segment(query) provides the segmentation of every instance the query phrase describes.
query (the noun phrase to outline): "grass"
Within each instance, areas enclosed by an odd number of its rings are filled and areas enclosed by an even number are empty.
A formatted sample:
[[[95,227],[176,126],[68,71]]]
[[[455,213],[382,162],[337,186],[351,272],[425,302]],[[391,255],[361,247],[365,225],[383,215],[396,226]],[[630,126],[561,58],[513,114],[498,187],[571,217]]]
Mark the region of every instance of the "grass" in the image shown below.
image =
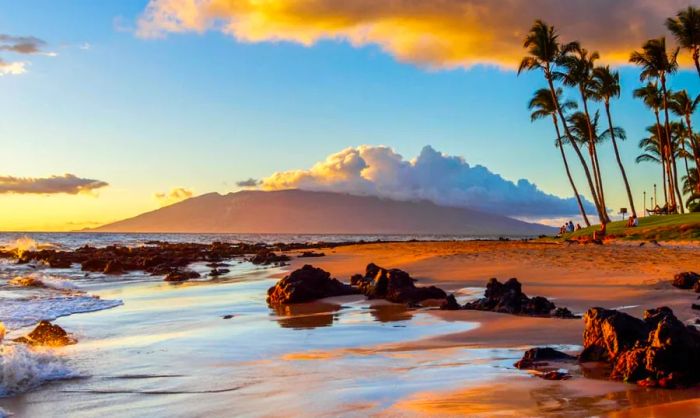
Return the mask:
[[[639,227],[631,228],[626,227],[626,221],[611,222],[607,227],[607,237],[625,240],[646,240],[669,241],[700,241],[700,213],[693,213],[681,215],[664,215],[650,216],[639,218]],[[562,239],[575,239],[587,237],[592,237],[594,231],[599,229],[599,225],[595,225],[563,236]]]

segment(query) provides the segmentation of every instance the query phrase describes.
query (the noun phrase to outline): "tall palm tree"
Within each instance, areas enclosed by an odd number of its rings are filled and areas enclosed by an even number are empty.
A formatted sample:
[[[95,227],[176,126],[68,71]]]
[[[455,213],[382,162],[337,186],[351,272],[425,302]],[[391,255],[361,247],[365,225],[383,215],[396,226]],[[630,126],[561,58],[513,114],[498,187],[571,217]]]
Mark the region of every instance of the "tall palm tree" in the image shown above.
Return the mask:
[[[700,183],[700,177],[695,171],[691,171],[688,175],[684,177],[683,182],[683,187],[684,193],[688,194],[689,198],[687,199],[686,204],[689,209],[694,212],[700,212],[700,194],[697,190]]]
[[[689,96],[686,90],[681,90],[671,95],[670,100],[670,106],[673,113],[685,120],[687,136],[693,155],[697,172],[700,174],[700,150],[692,126],[692,116],[698,108],[700,104],[700,94],[693,99]]]
[[[667,51],[665,37],[649,40],[643,44],[642,51],[634,51],[630,57],[630,61],[643,69],[639,78],[643,81],[650,79],[654,79],[660,82],[663,101],[663,106],[665,117],[665,124],[666,138],[668,149],[671,150],[670,143],[671,133],[669,115],[667,83],[667,76],[676,72],[678,68],[678,64],[677,59],[680,49],[676,48],[669,53]],[[680,207],[683,213],[683,205],[678,205],[672,187],[669,193],[671,206]],[[677,182],[674,180],[669,183],[675,186],[675,190],[678,195],[681,195]],[[675,168],[675,159],[672,152],[670,154],[670,164]]]
[[[592,197],[602,223],[607,223],[605,215],[605,208],[601,207],[590,172],[583,156],[567,125],[565,116],[559,103],[554,85],[553,68],[561,53],[561,46],[559,42],[559,36],[555,28],[537,19],[525,39],[523,46],[528,51],[528,55],[522,59],[518,69],[518,74],[526,71],[541,70],[546,80],[566,136],[572,145],[581,163],[588,182]]]
[[[534,121],[545,118],[551,117],[557,136],[557,147],[559,148],[564,165],[566,173],[577,201],[582,218],[587,226],[591,225],[586,213],[579,193],[576,186],[570,170],[564,149],[557,113],[557,107],[548,88],[544,88],[536,91],[528,106],[531,111],[531,120]],[[577,108],[576,102],[570,101],[560,102],[562,110],[565,111]],[[556,98],[562,97],[562,88],[556,89]]]
[[[594,95],[592,73],[595,66],[595,61],[599,59],[599,54],[596,52],[590,52],[584,48],[577,42],[573,42],[564,46],[560,55],[557,61],[562,70],[553,72],[556,79],[560,79],[567,86],[577,89],[581,97],[583,109],[589,131],[588,138],[594,138],[592,123],[588,105],[589,99]],[[595,142],[590,142],[588,146],[591,157],[591,164],[595,180],[596,187],[601,206],[605,208],[605,198],[601,171]],[[607,219],[607,213],[605,215]]]
[[[624,166],[622,162],[617,144],[616,137],[610,110],[610,99],[620,97],[620,81],[619,72],[611,70],[609,66],[595,68],[592,73],[593,89],[593,98],[604,103],[604,105],[607,117],[610,135],[618,165],[625,185],[631,210],[634,217],[637,217],[634,201],[629,183]]]
[[[649,136],[640,140],[639,145],[643,152],[636,159],[636,163],[638,164],[642,162],[654,162],[662,165],[662,183],[664,186],[664,190],[665,206],[668,206],[668,201],[666,183],[666,177],[667,173],[666,168],[666,147],[662,132],[659,125],[647,127],[647,130]],[[658,200],[655,204],[659,205]]]
[[[670,168],[668,162],[665,141],[663,140],[662,127],[660,120],[660,110],[663,105],[663,99],[660,91],[656,83],[649,81],[646,85],[635,90],[633,94],[635,98],[641,99],[648,108],[652,110],[655,116],[656,124],[649,129],[655,130],[656,138],[660,141],[659,145],[660,157],[660,162],[662,170],[664,201],[665,205],[668,205],[668,191],[673,189],[667,181],[667,175]]]
[[[683,159],[685,168],[686,175],[688,175],[690,170],[689,168],[688,159],[690,157],[692,158],[690,154],[686,148],[688,141],[687,139],[689,135],[685,124],[682,120],[680,121],[675,121],[671,123],[672,137],[674,142],[678,143],[678,151],[677,153],[678,157]]]
[[[668,18],[666,22],[666,26],[676,39],[681,47],[690,51],[698,74],[700,75],[700,9],[690,6],[688,8],[680,11],[675,18]]]

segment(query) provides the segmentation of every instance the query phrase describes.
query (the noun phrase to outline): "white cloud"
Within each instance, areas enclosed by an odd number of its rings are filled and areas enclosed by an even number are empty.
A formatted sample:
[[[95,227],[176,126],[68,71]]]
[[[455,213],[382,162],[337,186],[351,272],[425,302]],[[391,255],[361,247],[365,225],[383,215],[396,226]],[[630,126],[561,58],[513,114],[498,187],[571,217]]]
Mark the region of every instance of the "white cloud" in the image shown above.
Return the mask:
[[[549,218],[579,214],[575,197],[563,198],[543,192],[525,178],[513,183],[479,165],[471,166],[461,157],[445,155],[427,145],[414,160],[406,160],[389,147],[364,145],[335,153],[308,169],[276,173],[262,180],[262,190],[296,189],[319,191],[332,191],[363,195],[370,195],[399,200],[428,200],[440,205],[456,207],[466,207],[509,216]],[[594,211],[592,204],[586,202],[587,210]]]
[[[171,189],[168,193],[158,193],[154,194],[154,198],[158,201],[161,206],[167,206],[187,199],[193,196],[192,190],[181,187]]]
[[[27,70],[28,62],[24,61],[8,62],[0,59],[0,76],[9,75],[17,75],[24,74]]]

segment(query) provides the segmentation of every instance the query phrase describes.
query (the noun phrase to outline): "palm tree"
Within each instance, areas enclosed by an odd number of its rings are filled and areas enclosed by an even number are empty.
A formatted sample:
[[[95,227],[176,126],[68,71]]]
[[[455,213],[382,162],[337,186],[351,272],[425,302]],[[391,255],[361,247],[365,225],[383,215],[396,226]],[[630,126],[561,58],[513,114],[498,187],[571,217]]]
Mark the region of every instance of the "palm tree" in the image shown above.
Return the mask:
[[[681,90],[671,95],[670,100],[670,106],[673,113],[680,117],[684,118],[687,128],[687,137],[689,141],[698,174],[700,174],[700,149],[696,140],[696,137],[693,131],[691,118],[700,104],[700,94],[694,98],[691,98],[685,90]]]
[[[700,192],[697,191],[700,183],[700,177],[695,171],[691,171],[688,175],[684,177],[683,182],[683,187],[684,193],[690,195],[686,202],[688,209],[692,212],[700,212]]]
[[[617,144],[610,108],[610,102],[611,98],[620,98],[620,81],[619,72],[611,70],[609,66],[599,67],[594,69],[592,74],[594,98],[599,101],[603,101],[607,117],[611,141],[614,149],[615,155],[626,189],[633,217],[637,217],[634,201],[629,183],[624,166],[622,162]]]
[[[638,164],[642,162],[654,162],[662,165],[662,183],[664,186],[664,191],[665,205],[667,208],[668,204],[666,181],[666,177],[667,173],[666,168],[666,147],[662,132],[658,123],[657,125],[646,128],[649,136],[640,140],[639,145],[643,152],[636,159],[636,163]]]
[[[577,42],[573,42],[564,46],[556,64],[562,67],[563,71],[555,71],[553,76],[557,79],[561,79],[566,86],[578,89],[583,105],[583,113],[586,118],[587,125],[589,132],[587,138],[593,138],[593,129],[588,104],[588,100],[594,95],[592,73],[596,60],[600,58],[597,52],[590,52],[584,48]],[[601,206],[605,207],[605,201],[603,183],[595,141],[588,144],[596,187]],[[607,219],[607,213],[605,215]]]
[[[688,8],[680,11],[675,18],[668,18],[666,22],[666,26],[676,39],[681,47],[690,51],[698,73],[700,76],[700,9],[690,6]]]
[[[583,167],[599,217],[602,223],[606,223],[605,212],[605,208],[601,206],[587,165],[578,145],[573,138],[569,129],[562,109],[559,103],[553,81],[552,69],[561,53],[561,48],[556,30],[541,20],[537,20],[532,27],[525,39],[523,46],[528,52],[528,56],[524,57],[521,62],[518,69],[518,74],[526,71],[541,70],[548,84],[549,90],[561,121],[566,136],[570,141]]]
[[[671,132],[670,128],[668,100],[668,93],[666,84],[667,76],[676,72],[678,68],[677,58],[679,53],[679,47],[667,53],[665,38],[661,38],[648,40],[642,47],[642,52],[634,51],[630,57],[630,61],[643,69],[639,78],[643,81],[650,79],[654,79],[660,81],[665,117],[665,124],[666,138],[668,149],[671,149],[670,144]],[[678,207],[672,186],[670,192],[670,202],[672,206]],[[677,182],[671,178],[670,184],[675,186],[676,193],[680,196],[680,191]],[[671,166],[675,167],[675,160],[672,153],[669,153]],[[682,205],[680,205],[682,213],[684,211]]]
[[[665,141],[663,141],[662,128],[660,121],[660,110],[663,105],[663,99],[656,83],[650,82],[645,85],[635,90],[633,94],[634,98],[640,98],[648,108],[652,110],[655,116],[656,124],[649,129],[656,130],[656,137],[660,141],[659,145],[660,155],[660,163],[662,168],[663,188],[665,205],[668,205],[668,191],[672,189],[666,181],[668,170],[670,170],[670,165],[667,164],[667,155]]]
[[[678,157],[683,158],[686,174],[687,176],[690,170],[688,163],[688,159],[690,156],[686,148],[687,143],[688,131],[686,127],[684,122],[682,121],[675,121],[671,123],[672,137],[674,142],[677,142],[678,146]]]
[[[587,227],[591,225],[586,213],[580,196],[572,176],[564,150],[557,113],[557,107],[548,88],[544,88],[536,91],[528,106],[531,111],[531,120],[534,121],[544,118],[551,117],[554,125],[557,137],[557,146],[560,151],[562,159],[564,163],[566,173],[577,201],[581,215]],[[576,102],[571,101],[564,101],[561,105],[562,111],[571,110],[577,108]],[[559,98],[562,94],[562,89],[556,89],[556,97]]]

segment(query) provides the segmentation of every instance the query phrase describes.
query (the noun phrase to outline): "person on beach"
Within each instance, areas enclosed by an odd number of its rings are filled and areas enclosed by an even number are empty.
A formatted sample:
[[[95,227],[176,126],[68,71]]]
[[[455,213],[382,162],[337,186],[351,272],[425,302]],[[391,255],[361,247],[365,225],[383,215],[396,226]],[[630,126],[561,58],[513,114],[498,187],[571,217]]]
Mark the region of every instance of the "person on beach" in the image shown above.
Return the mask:
[[[567,225],[567,231],[570,233],[574,232],[574,225],[572,221],[570,220]]]
[[[593,236],[593,240],[601,240],[605,237],[606,233],[606,224],[604,223],[602,223],[599,231],[594,231]]]
[[[577,223],[576,226],[576,231],[578,231],[582,229],[581,225],[579,224],[581,223]]]

